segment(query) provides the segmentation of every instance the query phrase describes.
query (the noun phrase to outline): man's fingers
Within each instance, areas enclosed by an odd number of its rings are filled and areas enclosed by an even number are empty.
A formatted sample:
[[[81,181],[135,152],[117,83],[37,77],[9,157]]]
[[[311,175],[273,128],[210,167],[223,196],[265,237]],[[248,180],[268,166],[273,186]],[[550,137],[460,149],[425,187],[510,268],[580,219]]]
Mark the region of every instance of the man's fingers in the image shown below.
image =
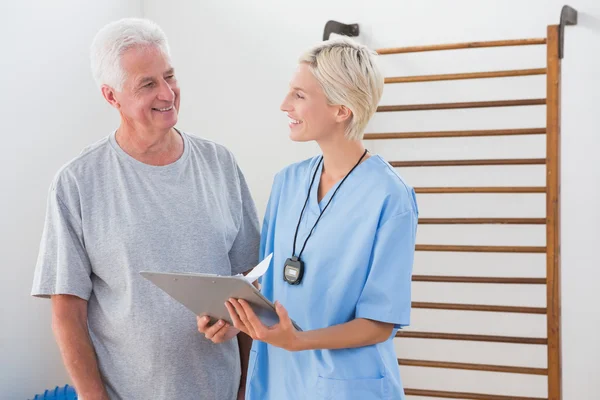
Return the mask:
[[[224,323],[220,329],[215,333],[214,334],[211,339],[214,343],[222,343],[229,339],[225,336],[227,336],[229,332],[230,326],[228,323]]]
[[[201,333],[205,333],[209,329],[209,325],[210,319],[208,316],[197,316],[197,323],[198,331]]]
[[[205,335],[207,339],[211,340],[222,330],[226,330],[226,324],[223,320],[219,320],[219,321],[207,329]]]
[[[204,334],[206,338],[216,343],[220,343],[224,341],[230,325],[221,319],[214,324],[209,326],[210,318],[206,316],[197,316],[197,320],[198,330],[200,333]]]

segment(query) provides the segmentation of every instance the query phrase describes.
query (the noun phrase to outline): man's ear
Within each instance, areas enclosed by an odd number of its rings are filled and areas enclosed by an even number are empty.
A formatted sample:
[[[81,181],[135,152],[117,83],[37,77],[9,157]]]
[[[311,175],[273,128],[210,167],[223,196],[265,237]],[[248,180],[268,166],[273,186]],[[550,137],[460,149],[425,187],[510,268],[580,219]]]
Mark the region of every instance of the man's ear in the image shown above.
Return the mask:
[[[337,114],[337,118],[338,122],[345,122],[350,120],[352,116],[352,111],[347,107],[343,105],[340,105],[338,109]]]
[[[120,104],[116,97],[116,91],[111,87],[107,85],[102,85],[101,90],[103,96],[108,103],[112,106],[118,109],[120,108]]]

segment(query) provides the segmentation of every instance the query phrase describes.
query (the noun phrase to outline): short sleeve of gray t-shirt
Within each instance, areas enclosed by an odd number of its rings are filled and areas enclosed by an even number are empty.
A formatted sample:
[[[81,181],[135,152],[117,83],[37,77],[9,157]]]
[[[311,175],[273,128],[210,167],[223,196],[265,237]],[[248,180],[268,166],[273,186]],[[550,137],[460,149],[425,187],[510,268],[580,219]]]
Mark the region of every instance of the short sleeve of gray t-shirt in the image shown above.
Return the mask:
[[[153,166],[139,162],[120,149],[114,133],[86,149],[58,172],[49,190],[46,216],[33,283],[32,295],[45,298],[55,294],[72,294],[88,301],[88,324],[103,379],[112,399],[176,398],[181,399],[234,399],[237,392],[240,370],[237,340],[217,346],[197,333],[195,315],[139,275],[140,270],[213,273],[223,275],[234,275],[252,269],[258,262],[259,230],[256,209],[244,176],[231,153],[222,145],[182,132],[184,151],[178,160],[166,166]]]
[[[42,297],[47,297],[52,294],[68,294],[77,296],[88,301],[92,288],[91,274],[92,268],[85,249],[81,219],[72,214],[68,207],[58,194],[57,183],[55,181],[50,189],[47,200],[47,210],[34,279],[32,294]]]

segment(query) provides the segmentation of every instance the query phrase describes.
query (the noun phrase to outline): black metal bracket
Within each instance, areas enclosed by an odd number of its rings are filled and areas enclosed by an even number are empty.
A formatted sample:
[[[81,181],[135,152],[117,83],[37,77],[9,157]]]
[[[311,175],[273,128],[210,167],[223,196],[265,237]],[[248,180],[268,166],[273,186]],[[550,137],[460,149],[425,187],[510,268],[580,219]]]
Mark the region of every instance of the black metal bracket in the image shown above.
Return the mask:
[[[564,55],[564,30],[566,25],[577,25],[577,18],[578,14],[576,10],[568,5],[564,5],[561,11],[560,21],[559,28],[559,58],[562,59]]]
[[[359,35],[359,24],[345,24],[335,21],[331,20],[326,23],[324,30],[323,37],[324,41],[329,39],[331,33],[335,33],[341,35],[355,37]]]

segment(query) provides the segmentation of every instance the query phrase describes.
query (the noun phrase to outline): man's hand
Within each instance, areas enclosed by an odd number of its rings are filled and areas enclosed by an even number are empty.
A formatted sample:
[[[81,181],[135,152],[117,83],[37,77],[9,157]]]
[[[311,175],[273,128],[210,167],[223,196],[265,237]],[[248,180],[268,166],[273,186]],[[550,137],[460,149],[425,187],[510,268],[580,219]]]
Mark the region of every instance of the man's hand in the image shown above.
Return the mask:
[[[234,338],[240,331],[226,322],[222,320],[217,321],[214,325],[209,325],[210,319],[208,316],[197,316],[197,321],[198,331],[203,334],[204,334],[206,338],[217,344],[226,342]]]

